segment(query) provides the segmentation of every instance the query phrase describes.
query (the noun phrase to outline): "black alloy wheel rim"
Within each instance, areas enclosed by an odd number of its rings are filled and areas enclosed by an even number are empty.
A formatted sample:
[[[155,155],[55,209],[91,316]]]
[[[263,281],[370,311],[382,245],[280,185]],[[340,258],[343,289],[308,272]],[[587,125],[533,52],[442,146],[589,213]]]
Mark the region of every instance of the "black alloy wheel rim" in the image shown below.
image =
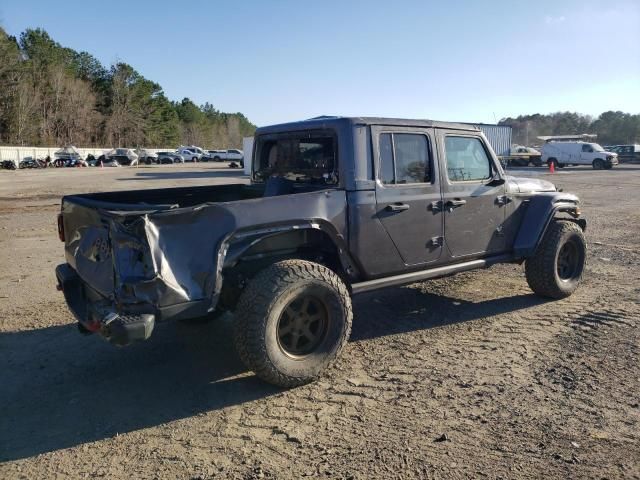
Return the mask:
[[[560,279],[564,281],[570,280],[574,278],[578,269],[579,253],[576,244],[572,241],[567,241],[559,250],[557,262],[557,272]]]
[[[283,311],[279,318],[277,330],[278,340],[280,348],[287,354],[294,357],[306,356],[316,350],[326,335],[329,319],[328,310],[323,301],[316,297],[309,295],[304,295],[293,300]]]

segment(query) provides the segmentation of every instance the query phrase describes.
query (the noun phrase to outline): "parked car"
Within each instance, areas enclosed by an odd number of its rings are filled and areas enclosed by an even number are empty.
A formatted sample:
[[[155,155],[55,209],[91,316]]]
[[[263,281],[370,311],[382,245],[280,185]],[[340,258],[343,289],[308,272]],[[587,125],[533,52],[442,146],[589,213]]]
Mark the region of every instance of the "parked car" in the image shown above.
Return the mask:
[[[205,151],[198,147],[192,146],[186,147],[182,146],[177,148],[177,153],[183,156],[186,162],[196,162],[200,161]]]
[[[618,155],[618,159],[620,163],[640,163],[640,145],[636,144],[632,145],[619,145],[611,147],[609,151],[616,153]]]
[[[162,152],[158,152],[157,155],[158,159],[158,163],[163,164],[184,163],[184,157],[174,152],[164,151]]]
[[[37,157],[27,156],[20,162],[18,168],[21,169],[46,168],[48,166],[46,162],[43,158]]]
[[[213,157],[212,152],[211,150],[204,150],[204,152],[200,160],[203,162],[206,162],[213,161]]]
[[[88,166],[95,167],[119,167],[121,166],[118,162],[116,158],[114,157],[107,158],[105,154],[102,154],[95,158],[88,160]]]
[[[78,150],[73,146],[66,146],[55,152],[53,162],[54,166],[60,167],[65,166],[74,166],[80,161],[84,162],[84,159]]]
[[[535,166],[542,166],[541,152],[536,149],[535,148],[517,145],[513,145],[510,151],[510,154],[507,158],[507,164],[511,166],[527,166],[532,163]]]
[[[422,281],[501,263],[523,263],[527,283],[537,295],[557,299],[568,297],[577,289],[583,275],[586,253],[583,231],[586,227],[577,196],[559,190],[548,181],[507,176],[482,132],[471,125],[417,120],[333,117],[259,128],[255,136],[251,183],[70,195],[63,197],[57,225],[67,261],[55,269],[59,285],[83,332],[97,332],[119,346],[151,337],[156,321],[196,318],[227,310],[234,312],[234,340],[240,358],[264,380],[287,388],[317,379],[346,345],[352,324],[352,296],[377,289]]]
[[[226,155],[226,150],[208,150],[208,156],[214,161],[221,162]]]
[[[1,161],[0,162],[0,169],[15,170],[17,169],[16,164],[14,160],[3,160]]]
[[[128,166],[134,166],[138,164],[138,156],[132,149],[120,148],[116,148],[106,153],[105,155],[106,163],[114,160],[118,162],[119,165]]]
[[[210,150],[209,153],[213,160],[218,162],[227,161],[236,161],[243,162],[244,155],[242,151],[237,149],[230,149],[228,150]]]
[[[576,141],[549,141],[542,146],[542,162],[548,165],[553,163],[555,167],[561,168],[572,165],[590,165],[595,169],[609,169],[618,164],[618,157],[616,153],[605,151],[599,144],[595,143]]]
[[[158,163],[158,158],[157,154],[145,149],[138,149],[134,152],[138,155],[138,163],[149,165],[153,164]]]

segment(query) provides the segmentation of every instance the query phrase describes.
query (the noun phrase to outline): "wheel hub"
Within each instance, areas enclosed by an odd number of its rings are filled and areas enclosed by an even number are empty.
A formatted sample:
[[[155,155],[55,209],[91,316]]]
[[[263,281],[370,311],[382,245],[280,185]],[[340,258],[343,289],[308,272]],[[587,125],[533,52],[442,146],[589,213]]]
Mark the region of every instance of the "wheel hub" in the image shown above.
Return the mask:
[[[578,250],[573,242],[566,242],[561,248],[558,254],[557,267],[557,272],[560,279],[566,281],[572,279],[575,275],[578,265]]]
[[[277,331],[280,348],[286,353],[293,356],[303,356],[312,353],[322,341],[326,333],[328,324],[328,314],[324,303],[318,298],[311,296],[303,296],[294,300],[285,308],[280,317]]]

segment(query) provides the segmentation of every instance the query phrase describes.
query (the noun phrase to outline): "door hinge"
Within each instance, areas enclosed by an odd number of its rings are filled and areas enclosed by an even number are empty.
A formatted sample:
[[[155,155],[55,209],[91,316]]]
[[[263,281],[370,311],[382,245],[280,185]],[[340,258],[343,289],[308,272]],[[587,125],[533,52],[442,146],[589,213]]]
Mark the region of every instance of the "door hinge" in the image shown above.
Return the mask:
[[[430,208],[433,213],[437,213],[442,211],[443,209],[443,202],[441,201],[434,201],[430,203]]]
[[[497,197],[496,202],[499,206],[503,206],[511,202],[512,200],[512,198],[507,195],[501,195]]]
[[[435,236],[437,237],[432,237],[430,241],[431,246],[438,247],[442,247],[444,243],[444,237],[440,236]]]

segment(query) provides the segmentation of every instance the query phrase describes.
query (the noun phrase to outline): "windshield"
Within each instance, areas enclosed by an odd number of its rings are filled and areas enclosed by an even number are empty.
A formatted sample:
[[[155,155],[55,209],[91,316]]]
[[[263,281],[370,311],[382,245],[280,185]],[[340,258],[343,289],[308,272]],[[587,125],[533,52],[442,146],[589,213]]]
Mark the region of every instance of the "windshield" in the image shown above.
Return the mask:
[[[605,150],[598,144],[590,144],[594,151],[600,152],[604,152]]]
[[[280,177],[299,183],[324,184],[334,184],[338,183],[337,170],[337,141],[333,132],[329,131],[309,131],[297,133],[270,135],[259,139],[256,157],[255,180],[265,180],[271,177]]]

